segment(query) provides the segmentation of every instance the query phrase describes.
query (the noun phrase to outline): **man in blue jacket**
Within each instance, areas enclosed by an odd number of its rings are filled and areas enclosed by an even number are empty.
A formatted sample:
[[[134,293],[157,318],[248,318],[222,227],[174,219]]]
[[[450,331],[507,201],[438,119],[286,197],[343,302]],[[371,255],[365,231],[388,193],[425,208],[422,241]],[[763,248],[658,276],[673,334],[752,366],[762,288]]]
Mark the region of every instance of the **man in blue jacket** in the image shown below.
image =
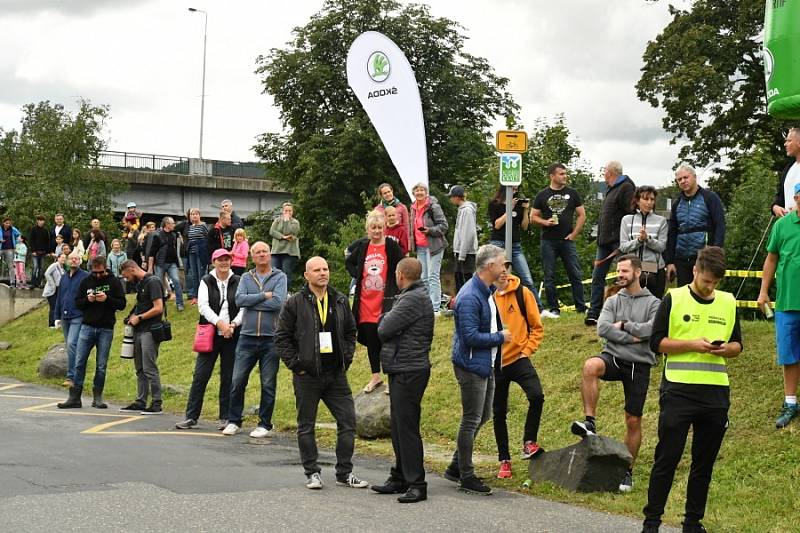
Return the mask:
[[[236,293],[236,305],[245,312],[235,353],[228,424],[222,432],[226,435],[234,435],[241,430],[244,396],[250,374],[255,365],[259,364],[261,387],[261,394],[258,426],[249,435],[255,438],[270,437],[273,426],[271,420],[274,409],[279,360],[276,351],[274,338],[277,321],[281,308],[287,297],[287,277],[282,271],[271,268],[270,246],[259,240],[249,249],[256,268],[242,274]]]
[[[510,331],[502,328],[502,323],[492,295],[494,288],[493,284],[506,270],[505,251],[501,248],[490,244],[479,247],[476,256],[476,272],[459,292],[455,308],[455,330],[453,338],[452,357],[455,375],[460,387],[462,406],[462,417],[457,438],[457,449],[444,475],[449,480],[459,482],[459,490],[469,493],[483,495],[491,495],[491,489],[475,476],[472,456],[474,441],[480,428],[491,418],[494,387],[493,367],[501,361],[500,346],[512,338]]]
[[[677,274],[677,286],[681,287],[692,282],[694,275],[693,271],[698,253],[705,245],[723,247],[725,234],[725,212],[719,196],[715,193],[698,185],[696,173],[693,167],[686,163],[681,163],[675,172],[676,180],[681,193],[677,200],[673,202],[668,228],[668,238],[664,256],[668,280]]]
[[[76,299],[81,282],[89,276],[88,272],[80,268],[82,258],[78,253],[73,253],[68,257],[69,271],[62,276],[57,294],[56,307],[56,315],[58,319],[56,325],[62,328],[68,356],[68,367],[65,381],[62,385],[73,388],[76,364],[76,355],[80,329],[83,321],[83,311],[76,306]]]

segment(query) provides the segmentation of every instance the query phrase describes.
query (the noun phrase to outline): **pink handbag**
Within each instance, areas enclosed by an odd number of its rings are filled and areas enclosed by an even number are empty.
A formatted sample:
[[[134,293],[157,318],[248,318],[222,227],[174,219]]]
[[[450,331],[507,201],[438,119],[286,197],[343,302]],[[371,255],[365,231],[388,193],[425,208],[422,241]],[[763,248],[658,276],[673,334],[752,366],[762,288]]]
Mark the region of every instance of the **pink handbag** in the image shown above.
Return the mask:
[[[213,324],[197,324],[196,329],[193,346],[193,351],[200,353],[207,353],[213,351],[214,337],[216,334],[216,326]]]

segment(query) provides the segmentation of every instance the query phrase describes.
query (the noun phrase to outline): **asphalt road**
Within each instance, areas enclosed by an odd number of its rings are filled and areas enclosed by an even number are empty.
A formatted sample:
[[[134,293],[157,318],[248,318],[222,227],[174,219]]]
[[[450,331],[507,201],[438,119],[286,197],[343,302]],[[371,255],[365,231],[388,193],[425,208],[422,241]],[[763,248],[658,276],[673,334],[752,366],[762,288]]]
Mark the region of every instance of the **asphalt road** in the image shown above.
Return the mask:
[[[486,498],[458,493],[454,484],[434,474],[429,474],[429,501],[402,506],[391,496],[336,486],[333,470],[334,456],[330,450],[322,452],[324,490],[308,491],[294,440],[290,435],[256,441],[243,434],[223,438],[209,422],[201,430],[174,431],[174,416],[132,417],[118,413],[116,405],[103,412],[89,407],[90,399],[81,410],[58,410],[54,404],[64,399],[65,390],[26,384],[0,377],[0,531],[16,532],[89,531],[252,531],[256,530],[317,531],[450,531],[625,532],[640,532],[640,521],[501,491]],[[386,461],[356,456],[354,474],[373,483],[384,482],[389,471]]]

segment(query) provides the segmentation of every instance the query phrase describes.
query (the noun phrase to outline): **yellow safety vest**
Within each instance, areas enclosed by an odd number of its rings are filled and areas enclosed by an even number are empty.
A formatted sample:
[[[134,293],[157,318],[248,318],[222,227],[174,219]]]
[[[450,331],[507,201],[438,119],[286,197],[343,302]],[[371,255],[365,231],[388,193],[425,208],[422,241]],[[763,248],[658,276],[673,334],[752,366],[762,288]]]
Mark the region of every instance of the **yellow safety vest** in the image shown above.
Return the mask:
[[[717,290],[713,302],[706,304],[698,304],[690,293],[688,285],[669,292],[672,302],[669,320],[668,338],[688,340],[704,337],[711,341],[718,340],[728,341],[733,331],[736,318],[736,306],[735,297],[730,293]],[[725,358],[711,354],[695,352],[686,352],[666,355],[665,376],[668,381],[689,384],[729,385],[726,362]]]

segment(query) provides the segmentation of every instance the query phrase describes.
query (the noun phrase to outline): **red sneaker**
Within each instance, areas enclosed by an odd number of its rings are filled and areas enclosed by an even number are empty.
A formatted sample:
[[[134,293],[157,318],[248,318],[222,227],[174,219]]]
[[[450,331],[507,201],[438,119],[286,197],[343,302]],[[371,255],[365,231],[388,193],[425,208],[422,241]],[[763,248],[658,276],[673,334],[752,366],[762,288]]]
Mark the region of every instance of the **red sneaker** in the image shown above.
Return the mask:
[[[197,298],[192,298],[190,302],[191,305],[198,305],[198,301]]]
[[[504,460],[500,462],[499,472],[496,477],[499,479],[512,479],[511,460]]]
[[[537,442],[530,441],[526,441],[523,446],[522,457],[524,459],[531,459],[544,452],[543,448],[540,447]]]

